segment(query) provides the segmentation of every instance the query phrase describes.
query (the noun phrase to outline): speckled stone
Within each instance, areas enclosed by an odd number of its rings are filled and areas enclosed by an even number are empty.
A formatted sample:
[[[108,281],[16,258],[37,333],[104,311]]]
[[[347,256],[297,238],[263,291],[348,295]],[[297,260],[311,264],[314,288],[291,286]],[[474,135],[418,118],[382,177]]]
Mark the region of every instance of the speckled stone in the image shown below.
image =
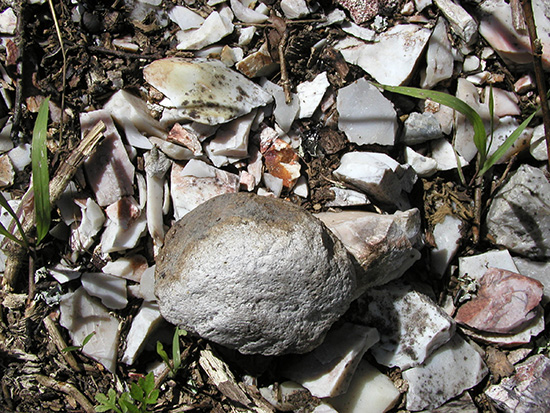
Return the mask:
[[[329,328],[349,307],[356,285],[354,267],[343,244],[315,217],[300,207],[280,199],[259,196],[251,193],[223,194],[207,201],[186,215],[169,230],[157,261],[155,279],[155,291],[161,312],[166,320],[200,336],[230,348],[238,349],[241,353],[271,355],[308,352],[320,344]]]

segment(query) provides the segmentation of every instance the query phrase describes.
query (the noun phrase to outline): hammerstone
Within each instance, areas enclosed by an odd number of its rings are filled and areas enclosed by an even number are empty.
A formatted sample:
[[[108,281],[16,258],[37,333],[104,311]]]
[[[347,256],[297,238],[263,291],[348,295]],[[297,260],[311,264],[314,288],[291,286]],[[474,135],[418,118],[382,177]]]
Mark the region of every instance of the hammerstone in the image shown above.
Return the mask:
[[[352,262],[342,243],[315,217],[301,208],[286,201],[247,193],[231,193],[210,199],[186,215],[169,230],[157,261],[155,277],[155,290],[161,313],[166,320],[202,337],[245,354],[275,355],[308,352],[320,344],[329,328],[348,309],[356,287],[356,278]]]

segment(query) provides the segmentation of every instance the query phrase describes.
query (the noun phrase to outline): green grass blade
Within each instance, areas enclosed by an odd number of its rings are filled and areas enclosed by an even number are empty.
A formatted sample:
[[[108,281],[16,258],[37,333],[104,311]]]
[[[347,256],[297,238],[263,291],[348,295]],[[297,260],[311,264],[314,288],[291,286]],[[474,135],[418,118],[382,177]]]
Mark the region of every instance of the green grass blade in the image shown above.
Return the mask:
[[[34,199],[35,217],[37,233],[37,245],[47,235],[50,226],[51,212],[49,194],[49,176],[47,152],[46,140],[47,136],[48,108],[49,98],[45,98],[40,107],[33,131],[32,144],[32,181],[34,193]]]
[[[470,106],[467,103],[456,97],[442,92],[411,87],[395,86],[382,85],[372,82],[374,86],[379,87],[388,91],[404,95],[421,99],[429,99],[449,107],[464,115],[472,124],[474,129],[474,143],[478,151],[481,156],[481,160],[484,161],[487,154],[487,140],[485,128],[482,120],[478,113]]]
[[[515,142],[521,135],[525,129],[534,117],[536,115],[536,111],[528,117],[504,142],[485,162],[479,172],[479,176],[481,176],[489,170],[505,153]]]
[[[5,229],[5,228],[2,224],[2,228],[7,234],[2,231],[2,235],[6,236],[11,240],[16,242],[24,246],[24,247],[28,247],[29,244],[21,224],[16,214],[11,207],[1,192],[0,194],[0,206],[4,208],[13,218],[15,223],[22,238],[22,241],[16,238],[15,236]]]

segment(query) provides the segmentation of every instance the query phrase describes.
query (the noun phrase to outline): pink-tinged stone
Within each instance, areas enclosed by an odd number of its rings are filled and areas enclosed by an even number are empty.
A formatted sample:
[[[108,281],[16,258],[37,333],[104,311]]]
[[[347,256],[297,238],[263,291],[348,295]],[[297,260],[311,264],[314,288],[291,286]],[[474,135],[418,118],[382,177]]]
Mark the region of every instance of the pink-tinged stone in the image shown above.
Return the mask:
[[[516,374],[509,378],[504,378],[500,384],[489,387],[484,393],[496,404],[500,411],[506,412],[523,413],[541,413],[550,411],[550,399],[548,396],[550,393],[550,359],[542,355],[535,355],[526,360],[525,362],[515,366],[516,370]]]
[[[103,140],[97,147],[96,151],[85,161],[84,166],[88,181],[95,194],[97,203],[101,206],[113,204],[123,197],[133,195],[133,182],[135,169],[128,156],[123,143],[110,115],[106,110],[100,110],[81,114],[80,119],[82,134],[84,135],[95,126],[98,121],[103,121],[106,127]]]
[[[372,19],[378,14],[380,6],[379,7],[380,0],[339,0],[336,2],[349,11],[351,16],[355,23],[361,24]]]
[[[276,139],[266,152],[264,153],[265,165],[268,172],[272,175],[283,180],[283,186],[288,189],[291,189],[295,184],[300,175],[300,164],[298,161],[298,156],[292,147],[284,141],[280,139]]]
[[[195,156],[198,156],[202,154],[202,147],[197,133],[189,129],[182,127],[179,123],[175,123],[168,135],[167,141],[181,145],[186,147],[192,151]]]
[[[108,217],[111,221],[115,222],[124,229],[126,229],[141,216],[141,211],[137,202],[133,197],[123,197],[118,201],[108,206],[105,211]]]
[[[516,332],[526,325],[536,317],[537,313],[536,309],[541,300],[543,292],[543,286],[539,281],[510,271],[490,267],[479,282],[480,286],[477,296],[460,307],[455,318],[457,322],[478,330],[485,332],[508,334]]]

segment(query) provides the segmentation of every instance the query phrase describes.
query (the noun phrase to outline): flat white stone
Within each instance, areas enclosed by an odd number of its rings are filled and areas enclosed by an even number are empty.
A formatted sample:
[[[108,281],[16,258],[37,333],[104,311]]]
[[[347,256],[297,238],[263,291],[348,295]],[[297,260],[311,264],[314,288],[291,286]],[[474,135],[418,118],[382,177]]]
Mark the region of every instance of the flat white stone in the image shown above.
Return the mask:
[[[339,328],[329,331],[323,343],[313,351],[305,355],[292,357],[287,365],[283,370],[283,374],[308,389],[313,396],[322,398],[333,397],[346,392],[356,369],[365,352],[379,339],[378,332],[373,328],[346,323]]]
[[[441,129],[443,133],[449,135],[452,131],[454,120],[454,110],[448,106],[442,105],[433,101],[426,99],[424,102],[424,111],[431,113],[438,119]]]
[[[98,361],[110,372],[114,374],[116,367],[116,363],[118,343],[118,333],[119,321],[113,316],[95,299],[90,297],[86,292],[84,288],[80,287],[73,293],[69,293],[62,296],[60,306],[60,324],[67,329],[72,340],[72,345],[81,345],[86,337],[91,333],[95,333],[88,343],[82,348],[82,353]]]
[[[141,297],[146,301],[153,302],[157,301],[154,291],[155,271],[156,265],[147,268],[142,274],[140,281],[140,286],[139,290]]]
[[[514,83],[514,89],[516,93],[518,93],[522,94],[534,89],[535,89],[535,81],[534,76],[530,73],[523,76]]]
[[[14,35],[17,27],[17,17],[15,13],[11,7],[7,7],[0,15],[0,33]]]
[[[460,155],[469,162],[477,155],[477,149],[473,141],[474,135],[474,131],[473,126],[469,120],[462,114],[456,112],[455,119],[455,148]],[[490,116],[487,102],[482,103],[476,87],[472,83],[465,79],[459,77],[457,85],[456,97],[462,100],[470,106],[479,114],[483,121],[489,122]]]
[[[310,8],[305,0],[281,0],[280,6],[286,18],[291,19],[295,19],[302,18],[310,14],[311,12]]]
[[[53,277],[61,284],[64,284],[72,280],[79,278],[81,274],[80,267],[73,268],[66,264],[61,262],[48,269],[48,273]]]
[[[228,68],[221,61],[198,59],[167,58],[155,61],[144,68],[144,78],[154,87],[166,95],[173,106],[177,108],[189,118],[204,124],[213,125],[226,122],[251,112],[254,108],[265,105],[272,100],[271,95],[239,73]]]
[[[347,250],[352,254],[363,269],[363,274],[357,272],[357,285],[355,294],[356,298],[368,288],[385,284],[401,276],[421,256],[419,251],[422,247],[420,217],[418,209],[412,209],[404,212],[399,211],[391,215],[378,214],[365,211],[349,210],[338,212],[325,212],[314,215],[319,219],[342,241]]]
[[[150,336],[156,329],[162,321],[163,319],[158,308],[157,304],[145,301],[141,306],[132,323],[126,339],[126,348],[122,357],[121,361],[128,365],[132,365],[143,349],[145,343]]]
[[[480,67],[480,60],[477,56],[473,55],[470,55],[465,57],[463,64],[463,72],[468,73],[474,72],[478,70]]]
[[[6,152],[10,150],[14,147],[14,143],[11,139],[11,132],[13,125],[11,118],[10,117],[0,129],[0,153]]]
[[[70,240],[69,242],[73,251],[81,251],[88,250],[94,242],[94,238],[102,228],[105,221],[105,216],[102,209],[99,206],[93,199],[88,198],[82,206],[81,204],[81,221],[79,226],[72,229]]]
[[[115,261],[109,262],[101,269],[104,273],[120,277],[135,282],[140,282],[141,276],[148,267],[147,260],[144,256],[138,254],[134,255],[122,257]]]
[[[293,189],[293,192],[297,195],[303,198],[307,198],[309,191],[307,182],[307,178],[305,176],[301,176],[296,183],[296,184]]]
[[[451,215],[446,215],[442,222],[437,223],[433,231],[434,240],[436,245],[434,249],[430,250],[431,263],[432,271],[441,276],[445,273],[448,265],[456,253],[460,244],[462,237],[462,231],[463,224],[462,220],[455,216]]]
[[[240,0],[230,0],[230,5],[233,12],[236,18],[242,22],[249,23],[254,23],[258,24],[267,21],[268,17],[267,15],[258,11],[251,9],[247,4],[243,4]]]
[[[274,196],[278,198],[281,194],[283,189],[283,179],[274,176],[266,172],[264,172],[263,176],[263,180],[266,187]]]
[[[237,44],[242,47],[249,45],[252,40],[257,30],[256,27],[252,26],[250,27],[242,27],[237,29],[239,34],[238,42]]]
[[[326,72],[322,72],[309,82],[304,82],[300,84],[296,88],[299,100],[299,109],[298,118],[302,119],[311,117],[319,105],[327,89],[330,85]]]
[[[337,107],[339,115],[338,122],[338,128],[345,133],[347,137],[350,141],[359,145],[377,144],[390,146],[394,144],[398,125],[396,113],[391,102],[383,96],[379,90],[363,78],[355,82],[338,90]]]
[[[485,377],[488,371],[482,358],[476,350],[456,333],[451,340],[437,350],[420,366],[403,371],[402,376],[409,384],[406,407],[409,410],[433,409],[440,406],[448,400],[459,395],[465,390],[475,386]]]
[[[383,413],[389,410],[396,404],[400,397],[400,393],[391,380],[365,360],[361,360],[356,370],[347,392],[339,396],[329,399],[329,403],[334,406],[338,413]]]
[[[244,158],[248,156],[248,141],[250,130],[256,114],[253,110],[251,113],[234,120],[220,127],[217,132],[214,138],[210,143],[209,148],[212,154],[238,158]]]
[[[519,272],[521,274],[540,281],[544,287],[544,295],[541,302],[544,307],[550,300],[550,262],[544,262],[532,261],[528,259],[520,257],[513,257],[513,261]]]
[[[152,146],[145,135],[163,138],[167,135],[159,121],[153,118],[148,110],[145,102],[139,98],[122,89],[114,94],[104,106],[104,110],[108,111],[116,122],[124,128],[126,137],[129,144],[137,148],[146,149],[150,149]]]
[[[498,122],[493,132],[493,139],[492,144],[488,151],[488,156],[491,156],[506,140],[519,126],[520,124],[513,116],[503,116]],[[527,127],[525,129],[514,143],[497,162],[497,164],[506,163],[513,155],[522,151],[529,147],[533,132],[532,128]]]
[[[530,150],[529,148],[531,154],[535,159],[539,161],[543,161],[548,160],[548,155],[546,141],[545,136],[544,125],[542,124],[534,128],[532,138],[530,144]]]
[[[148,139],[152,144],[157,146],[165,154],[172,159],[177,160],[188,160],[194,157],[193,151],[183,146],[155,137],[152,137]]]
[[[183,6],[174,6],[168,13],[168,15],[172,21],[176,23],[180,28],[182,30],[186,30],[198,28],[201,26],[205,19],[201,16],[188,8]]]
[[[101,300],[102,304],[111,309],[121,309],[125,308],[128,302],[127,298],[126,283],[124,279],[103,273],[83,273],[81,279],[82,285],[88,294],[92,296],[97,297]]]
[[[393,27],[377,36],[374,43],[367,43],[353,39],[345,39],[337,43],[335,48],[341,52],[345,60],[349,63],[358,65],[380,83],[395,86],[403,85],[407,83],[431,35],[432,31],[413,24],[401,24]],[[397,59],[399,60],[399,64],[388,64]]]
[[[437,170],[437,162],[433,159],[422,155],[415,151],[409,147],[405,147],[405,162],[410,165],[415,171],[419,177],[428,177],[433,175]]]
[[[413,176],[406,172],[403,166],[386,154],[370,152],[350,152],[343,155],[341,161],[341,165],[334,171],[334,175],[339,179],[351,184],[364,191],[372,198],[384,204],[394,206],[401,210],[408,209],[409,203],[405,192],[405,188],[411,188],[416,176],[412,170]]]
[[[498,118],[502,118],[508,116],[518,116],[522,113],[518,105],[519,100],[518,99],[514,92],[504,90],[499,88],[493,87],[492,90],[493,94],[494,106],[494,113]],[[489,101],[490,91],[490,87],[485,87],[484,92],[484,101],[487,102]]]
[[[134,248],[145,231],[147,226],[146,214],[141,212],[137,203],[133,198],[123,198],[120,202],[113,204],[106,209],[108,219],[103,233],[101,239],[101,249],[103,253],[107,253],[121,251],[128,249]]]
[[[291,128],[291,126],[300,111],[300,99],[299,95],[291,94],[291,103],[286,103],[285,94],[282,87],[267,80],[260,83],[264,89],[273,96],[275,102],[275,106],[273,113],[276,122],[283,132],[287,133]]]
[[[404,122],[404,130],[403,141],[408,145],[413,145],[436,139],[443,137],[443,134],[438,120],[436,116],[429,112],[420,113],[416,112],[412,112]]]
[[[471,256],[459,257],[459,276],[463,277],[467,276],[475,280],[480,280],[489,268],[496,268],[518,273],[518,269],[515,264],[513,259],[508,250],[493,250],[480,254]]]
[[[249,54],[243,59],[235,65],[236,69],[240,71],[244,75],[249,78],[268,77],[275,73],[279,68],[279,64],[272,59],[267,42],[264,42],[257,51]]]
[[[367,42],[371,42],[375,41],[376,37],[376,31],[358,25],[350,21],[344,21],[340,24],[343,31],[359,39],[363,40]]]
[[[98,205],[103,206],[113,204],[125,196],[133,195],[133,185],[135,169],[129,158],[119,134],[109,113],[104,110],[100,110],[80,114],[80,119],[82,134],[84,135],[93,128],[98,121],[103,121],[106,127],[103,140],[96,148],[95,152],[84,162],[84,169],[89,183],[95,194]]]
[[[7,153],[0,155],[0,187],[8,187],[13,185],[15,176],[15,171],[12,163],[10,158]]]
[[[171,171],[171,195],[174,208],[174,217],[177,221],[200,204],[213,197],[225,193],[234,192],[238,192],[239,179],[237,175],[221,170],[209,165],[202,161],[192,159],[183,167],[175,162]]]
[[[20,172],[24,170],[26,166],[30,165],[31,161],[31,145],[26,143],[17,146],[10,150],[9,149],[8,155],[14,168],[16,172]]]
[[[449,22],[454,32],[468,45],[473,43],[477,39],[478,25],[474,18],[468,14],[464,8],[451,0],[434,0],[434,2]]]
[[[453,147],[447,139],[443,138],[431,142],[431,158],[437,162],[437,167],[439,171],[445,171],[458,168],[457,160],[457,156]],[[461,167],[468,165],[468,162],[462,156],[458,155]]]
[[[380,341],[371,348],[371,352],[378,363],[390,367],[398,366],[403,370],[421,364],[438,348],[450,340],[455,330],[455,323],[429,296],[421,292],[419,287],[397,280],[386,285],[368,290],[358,301],[366,308],[361,315],[361,320],[366,324],[376,328],[380,333]]]
[[[177,33],[177,38],[179,43],[176,48],[179,50],[198,50],[217,42],[233,32],[234,27],[231,21],[214,10],[204,21],[199,28],[185,31],[181,31]]]
[[[421,87],[430,89],[442,81],[449,79],[453,75],[454,60],[451,43],[448,37],[448,29],[445,19],[439,18],[428,43],[427,56],[427,68],[421,72]]]
[[[326,203],[326,207],[336,207],[357,206],[371,204],[367,197],[364,193],[349,189],[340,188],[334,186],[329,189],[335,194],[335,199]]]

